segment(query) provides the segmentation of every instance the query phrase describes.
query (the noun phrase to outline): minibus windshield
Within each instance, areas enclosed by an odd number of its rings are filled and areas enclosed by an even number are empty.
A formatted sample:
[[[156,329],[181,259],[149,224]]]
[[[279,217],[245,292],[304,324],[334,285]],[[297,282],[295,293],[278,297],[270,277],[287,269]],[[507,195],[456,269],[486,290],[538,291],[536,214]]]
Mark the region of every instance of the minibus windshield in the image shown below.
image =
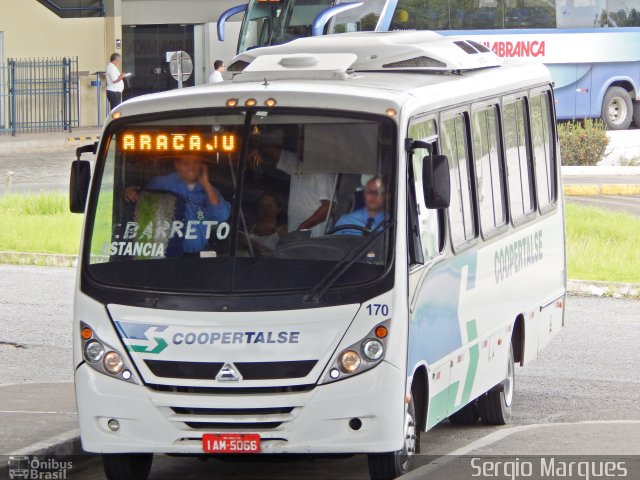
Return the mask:
[[[295,110],[285,111],[266,109],[167,117],[160,119],[141,118],[118,123],[110,129],[99,158],[89,212],[85,253],[87,273],[97,282],[122,287],[168,291],[222,293],[256,291],[309,290],[324,279],[350,252],[358,252],[341,276],[331,282],[331,288],[360,285],[378,280],[389,267],[395,207],[394,170],[395,134],[394,123],[388,118]]]

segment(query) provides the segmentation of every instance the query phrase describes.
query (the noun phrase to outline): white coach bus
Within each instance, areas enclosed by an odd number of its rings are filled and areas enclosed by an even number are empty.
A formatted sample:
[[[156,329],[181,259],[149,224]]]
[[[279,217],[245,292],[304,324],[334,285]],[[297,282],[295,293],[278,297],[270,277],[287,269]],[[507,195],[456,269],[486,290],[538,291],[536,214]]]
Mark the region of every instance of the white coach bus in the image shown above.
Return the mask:
[[[420,435],[446,419],[456,424],[503,424],[509,421],[514,393],[514,364],[532,361],[563,324],[565,289],[564,225],[553,95],[547,68],[541,65],[503,65],[493,52],[476,42],[424,32],[404,33],[358,33],[304,39],[242,54],[246,67],[229,82],[135,98],[111,112],[99,145],[93,175],[80,150],[71,170],[71,210],[86,213],[74,308],[74,360],[77,401],[83,449],[102,454],[108,479],[145,479],[155,453],[194,455],[247,453],[320,454],[365,453],[374,479],[391,479],[409,470],[420,450]]]

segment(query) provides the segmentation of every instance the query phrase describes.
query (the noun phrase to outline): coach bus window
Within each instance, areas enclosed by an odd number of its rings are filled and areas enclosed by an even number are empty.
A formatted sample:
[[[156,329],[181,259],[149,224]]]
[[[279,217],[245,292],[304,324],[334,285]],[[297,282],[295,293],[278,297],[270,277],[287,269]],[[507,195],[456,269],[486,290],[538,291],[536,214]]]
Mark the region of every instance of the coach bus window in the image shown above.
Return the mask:
[[[444,243],[441,238],[442,234],[439,227],[438,211],[426,207],[424,199],[422,176],[423,160],[425,156],[429,155],[428,151],[424,149],[416,149],[413,155],[413,171],[415,182],[415,190],[419,214],[419,220],[420,238],[424,256],[425,259],[429,259],[439,253],[444,245]],[[435,139],[437,135],[435,120],[431,119],[417,122],[409,127],[409,137],[415,140],[422,140]],[[435,147],[435,140],[432,145]]]
[[[395,205],[395,131],[393,122],[385,117],[355,117],[299,112],[295,114],[253,110],[193,116],[177,115],[154,120],[122,122],[114,127],[96,173],[97,203],[89,224],[88,273],[96,282],[126,287],[191,292],[219,292],[310,289],[347,256],[361,252],[335,284],[342,287],[379,281],[387,271]],[[358,223],[368,208],[361,195],[374,178],[385,188],[377,196],[379,212],[373,224]],[[356,219],[339,229],[337,212]]]
[[[551,203],[555,201],[556,196],[555,187],[555,164],[553,156],[553,143],[552,145],[553,132],[551,128],[549,98],[548,92],[544,92],[531,98],[531,128],[532,140],[538,197],[538,201],[541,209],[543,209]]]
[[[555,0],[505,0],[505,28],[555,28],[556,24],[556,17]]]
[[[504,28],[504,2],[501,0],[491,0],[487,1],[481,0],[470,0],[459,2],[454,0],[450,2],[451,29],[497,29]]]
[[[505,151],[509,190],[510,208],[512,219],[517,219],[534,211],[534,201],[532,193],[531,171],[529,163],[529,154],[526,141],[526,126],[525,103],[524,99],[519,99],[514,102],[505,104],[503,108],[503,120]]]
[[[473,148],[476,170],[476,179],[480,210],[480,220],[483,233],[489,232],[506,223],[506,216],[504,196],[504,173],[498,140],[498,115],[497,106],[494,105],[474,112],[472,118]]]
[[[606,26],[606,19],[607,15],[606,6],[606,0],[582,0],[578,1],[572,0],[556,0],[556,20],[558,28],[570,28],[595,27]],[[601,25],[603,17],[605,20],[605,25]]]
[[[450,29],[449,12],[449,5],[448,1],[433,0],[399,0],[390,25],[389,30],[443,30]]]
[[[466,123],[464,114],[460,113],[441,121],[441,133],[440,137],[442,153],[448,158],[451,171],[451,200],[449,210],[449,214],[451,233],[453,244],[458,245],[476,237],[475,217],[473,210],[472,183],[470,182],[468,162],[469,158],[466,137]]]
[[[359,31],[374,31],[379,20],[380,13],[383,9],[386,2],[385,0],[371,0],[364,3],[362,6],[351,9],[336,15],[334,22],[333,33],[345,33]]]
[[[614,27],[625,27],[640,26],[640,0],[609,0],[607,3],[609,26]]]

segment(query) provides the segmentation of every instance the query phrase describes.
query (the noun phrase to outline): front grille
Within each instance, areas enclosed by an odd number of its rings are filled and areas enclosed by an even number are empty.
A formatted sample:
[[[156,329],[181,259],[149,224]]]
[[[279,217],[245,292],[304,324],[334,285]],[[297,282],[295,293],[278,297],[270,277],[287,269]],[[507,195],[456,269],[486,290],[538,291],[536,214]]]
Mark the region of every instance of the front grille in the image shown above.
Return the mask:
[[[302,378],[307,376],[317,364],[317,360],[304,360],[300,361],[258,362],[237,362],[233,364],[245,380],[268,380]],[[145,364],[155,376],[163,378],[173,378],[203,380],[214,380],[224,363],[218,362],[189,362],[154,360],[145,360]]]
[[[188,427],[196,430],[219,431],[236,431],[271,430],[276,429],[285,423],[291,421],[294,417],[292,413],[295,407],[291,406],[259,408],[214,408],[171,406],[169,410],[174,413],[169,415],[169,420],[176,422],[180,422]]]
[[[185,378],[203,380],[213,380],[224,365],[220,362],[215,363],[201,362],[183,362],[155,360],[144,360],[147,366],[155,376],[166,378]]]
[[[188,427],[195,429],[231,431],[269,430],[277,428],[282,425],[283,422],[263,422],[243,423],[209,422],[184,422]]]
[[[292,393],[297,393],[310,391],[314,389],[316,385],[301,385],[285,386],[263,387],[195,387],[177,386],[153,384],[147,384],[147,387],[155,391],[171,393],[181,393],[203,395],[211,394],[215,395],[222,394],[231,394],[235,395],[242,394],[269,394]]]
[[[317,360],[308,360],[304,361],[261,362],[240,362],[234,364],[238,369],[244,380],[270,380],[277,379],[300,378],[306,377],[316,365]]]
[[[175,413],[185,415],[263,415],[286,414],[291,413],[294,407],[259,408],[242,409],[238,408],[234,409],[214,408],[198,408],[176,407],[170,407]]]

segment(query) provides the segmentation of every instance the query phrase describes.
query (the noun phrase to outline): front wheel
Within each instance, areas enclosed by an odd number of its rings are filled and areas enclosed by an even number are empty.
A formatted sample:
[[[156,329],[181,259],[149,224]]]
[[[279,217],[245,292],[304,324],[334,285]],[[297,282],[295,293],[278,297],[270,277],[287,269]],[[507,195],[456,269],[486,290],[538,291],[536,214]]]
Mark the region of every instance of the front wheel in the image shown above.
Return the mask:
[[[368,463],[371,480],[392,480],[412,470],[414,465],[415,454],[418,449],[420,438],[420,430],[417,424],[413,394],[405,416],[405,434],[404,445],[401,451],[396,452],[368,455]]]
[[[624,88],[618,87],[609,87],[606,92],[603,100],[602,113],[602,118],[604,122],[609,130],[623,130],[629,128],[633,115],[633,105],[629,93]]]
[[[106,476],[108,480],[146,480],[149,475],[153,458],[153,454],[103,454],[103,465]]]
[[[486,425],[504,425],[510,422],[512,411],[512,404],[515,384],[514,371],[514,363],[513,346],[510,347],[506,377],[498,388],[493,389],[478,398],[478,408],[482,423]]]

